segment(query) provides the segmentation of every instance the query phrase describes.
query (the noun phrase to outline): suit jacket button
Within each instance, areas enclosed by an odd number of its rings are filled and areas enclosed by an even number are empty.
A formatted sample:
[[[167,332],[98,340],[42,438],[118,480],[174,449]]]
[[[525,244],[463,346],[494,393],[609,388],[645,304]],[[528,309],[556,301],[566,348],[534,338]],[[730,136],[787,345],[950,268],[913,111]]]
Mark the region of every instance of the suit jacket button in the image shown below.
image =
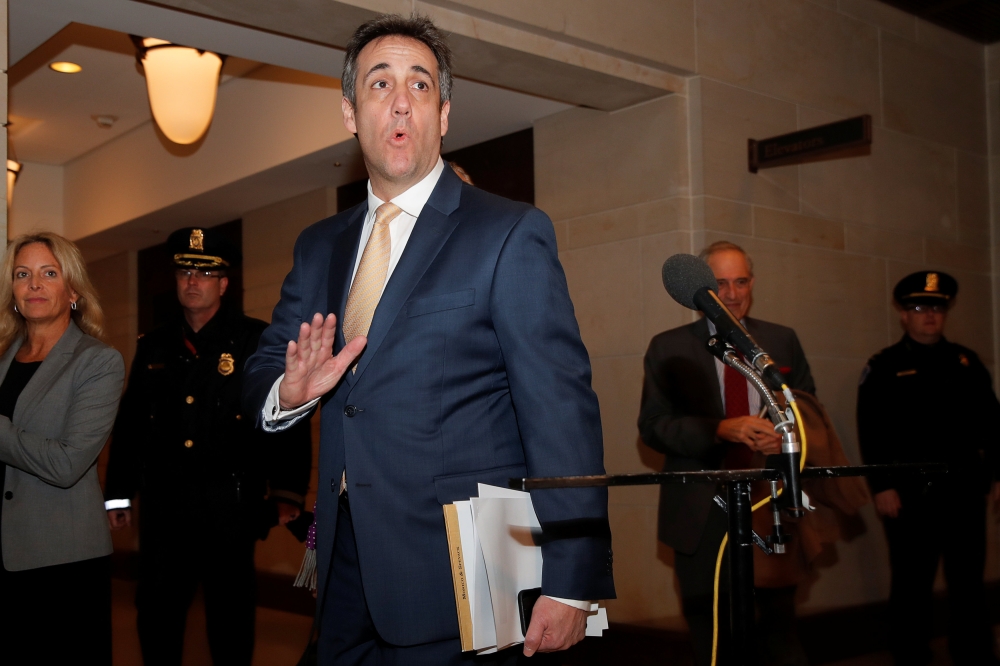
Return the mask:
[[[355,416],[358,410],[355,405],[347,405],[345,408],[344,413],[347,417],[351,418]]]
[[[4,498],[10,501],[13,497],[13,493],[10,491],[6,491],[4,494]]]

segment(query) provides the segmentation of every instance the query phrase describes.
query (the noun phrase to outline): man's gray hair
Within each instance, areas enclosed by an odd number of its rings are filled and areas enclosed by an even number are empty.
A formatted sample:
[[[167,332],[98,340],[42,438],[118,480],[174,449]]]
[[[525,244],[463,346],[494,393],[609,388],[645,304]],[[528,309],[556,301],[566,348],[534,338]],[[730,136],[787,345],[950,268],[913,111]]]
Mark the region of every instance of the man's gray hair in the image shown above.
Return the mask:
[[[452,91],[452,53],[443,34],[428,17],[414,14],[407,18],[397,14],[381,14],[358,27],[347,45],[341,82],[343,95],[350,103],[352,107],[356,107],[356,89],[358,73],[358,58],[360,53],[367,44],[384,37],[396,36],[414,39],[422,43],[430,49],[437,61],[441,105],[450,100]]]
[[[749,254],[741,247],[729,241],[716,241],[703,249],[699,254],[699,258],[707,262],[713,254],[724,251],[736,251],[743,255],[749,272],[751,277],[753,276],[753,261]]]

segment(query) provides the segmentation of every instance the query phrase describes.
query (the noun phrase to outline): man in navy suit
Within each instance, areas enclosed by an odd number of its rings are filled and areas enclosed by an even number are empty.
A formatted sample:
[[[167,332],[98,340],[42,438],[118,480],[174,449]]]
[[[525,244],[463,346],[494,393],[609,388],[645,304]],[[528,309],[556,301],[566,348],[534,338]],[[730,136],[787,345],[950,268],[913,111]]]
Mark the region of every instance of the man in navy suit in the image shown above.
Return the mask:
[[[516,663],[522,650],[515,648],[487,658],[461,654],[442,505],[477,495],[477,482],[504,485],[510,477],[603,474],[603,449],[600,418],[587,352],[581,341],[549,218],[535,208],[497,197],[463,183],[440,159],[441,137],[447,132],[451,90],[450,53],[442,36],[427,18],[383,15],[361,26],[348,45],[342,81],[344,123],[360,142],[369,177],[368,201],[303,231],[271,322],[246,369],[245,405],[267,431],[284,429],[319,406],[322,414],[318,509],[318,610],[321,614],[320,662],[326,664]],[[544,532],[542,591],[526,636],[523,655],[566,649],[583,638],[589,601],[614,597],[606,490],[600,489],[533,491],[533,503]]]

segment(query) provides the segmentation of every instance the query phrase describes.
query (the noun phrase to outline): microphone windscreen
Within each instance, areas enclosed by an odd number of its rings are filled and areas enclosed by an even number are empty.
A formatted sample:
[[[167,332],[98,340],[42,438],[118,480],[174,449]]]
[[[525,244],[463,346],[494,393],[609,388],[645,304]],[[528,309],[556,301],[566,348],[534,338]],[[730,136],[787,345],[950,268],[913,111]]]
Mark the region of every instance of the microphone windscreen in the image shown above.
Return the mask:
[[[680,304],[692,310],[698,309],[693,300],[696,293],[704,287],[717,292],[717,281],[710,267],[702,260],[694,255],[686,254],[675,254],[666,260],[662,268],[662,280],[666,290],[672,298]]]

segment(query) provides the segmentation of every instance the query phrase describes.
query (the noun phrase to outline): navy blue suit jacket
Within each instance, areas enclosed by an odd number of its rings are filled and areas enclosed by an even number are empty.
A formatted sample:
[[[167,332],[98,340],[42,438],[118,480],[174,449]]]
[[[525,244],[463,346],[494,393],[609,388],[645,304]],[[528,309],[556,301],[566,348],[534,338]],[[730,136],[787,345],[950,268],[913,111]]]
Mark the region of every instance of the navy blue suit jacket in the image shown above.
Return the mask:
[[[459,633],[441,505],[477,495],[477,482],[506,486],[509,477],[603,474],[602,426],[587,351],[582,343],[557,252],[552,222],[540,211],[464,184],[447,167],[421,213],[378,305],[356,373],[348,373],[322,401],[318,512],[319,609],[323,600],[334,538],[337,494],[342,469],[346,469],[366,600],[379,635],[392,644],[409,645],[457,637]],[[260,414],[270,388],[283,371],[286,344],[315,313],[333,312],[342,321],[367,206],[363,204],[307,228],[296,243],[293,269],[286,278],[271,323],[245,369],[244,394],[247,412]],[[606,489],[533,491],[534,507],[546,535],[543,547],[543,594],[572,599],[601,599],[614,597]],[[335,352],[345,344],[338,330]]]

